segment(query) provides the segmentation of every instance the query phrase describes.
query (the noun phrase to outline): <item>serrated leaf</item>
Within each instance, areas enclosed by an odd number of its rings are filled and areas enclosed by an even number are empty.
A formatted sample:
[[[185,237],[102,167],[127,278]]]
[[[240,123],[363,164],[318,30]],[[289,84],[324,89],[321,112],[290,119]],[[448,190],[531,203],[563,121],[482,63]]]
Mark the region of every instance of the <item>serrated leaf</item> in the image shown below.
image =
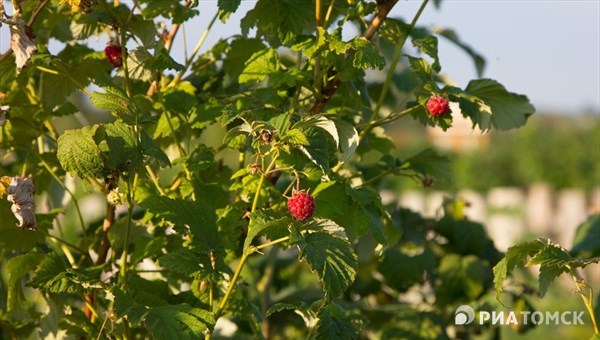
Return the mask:
[[[224,22],[228,18],[230,14],[234,13],[238,8],[241,3],[241,0],[218,0],[218,7],[220,11],[219,16],[220,20]]]
[[[438,29],[434,32],[444,37],[458,46],[464,51],[472,58],[477,72],[477,76],[480,77],[483,73],[486,63],[484,57],[480,54],[475,51],[469,46],[463,43],[458,36],[453,30],[449,29]]]
[[[130,296],[119,288],[115,288],[112,293],[114,294],[114,303],[115,313],[116,317],[121,318],[126,316],[128,321],[134,324],[140,322],[145,315],[147,311],[146,307],[138,303]]]
[[[315,329],[316,331],[316,339],[328,340],[331,339],[357,339],[364,324],[363,317],[356,313],[351,312],[334,303],[331,303],[317,313],[318,321]]]
[[[411,69],[415,74],[418,78],[427,83],[432,81],[432,77],[433,71],[432,67],[425,59],[408,56],[409,64]]]
[[[191,276],[203,269],[200,265],[200,261],[196,255],[191,251],[187,249],[181,249],[181,250],[170,252],[160,257],[158,260],[159,265],[168,270],[184,274]]]
[[[579,225],[576,231],[573,242],[573,246],[571,250],[571,254],[584,257],[595,257],[600,256],[600,214],[596,214],[591,216],[583,223]]]
[[[353,58],[353,67],[364,70],[371,68],[375,68],[380,70],[385,67],[385,60],[375,49],[374,45],[369,41],[363,38],[358,37],[360,38],[356,38],[351,42],[352,46],[356,51]]]
[[[338,148],[340,141],[338,130],[334,121],[322,116],[317,116],[315,117],[311,117],[297,123],[293,125],[293,128],[299,129],[316,128],[321,129],[329,134],[333,139],[335,143],[335,147]]]
[[[216,248],[218,244],[219,240],[217,233],[216,218],[214,211],[209,208],[206,204],[182,199],[174,199],[141,191],[138,196],[140,206],[145,209],[152,215],[154,219],[171,222],[179,233],[185,233],[189,230],[194,245],[204,251],[208,251]]]
[[[434,61],[432,67],[435,72],[440,72],[441,68],[439,61],[438,52],[438,41],[436,37],[432,36],[427,36],[426,38],[420,39],[413,39],[413,45],[419,48],[421,52],[426,54],[431,57]]]
[[[496,264],[493,269],[494,277],[494,282],[496,289],[496,299],[500,302],[500,295],[503,290],[502,285],[503,281],[516,265],[523,264],[527,257],[536,253],[545,246],[543,241],[536,240],[518,244],[512,247],[508,248],[505,257]]]
[[[142,154],[138,147],[138,141],[134,129],[123,123],[118,122],[101,125],[96,129],[95,140],[97,140],[98,146],[101,149],[106,160],[106,164],[110,169],[114,169],[121,165],[129,164],[133,167],[138,166],[142,160]]]
[[[114,87],[104,87],[105,92],[94,92],[90,98],[91,101],[97,108],[102,109],[120,114],[129,114],[133,112],[137,111],[136,107],[133,101],[128,98],[126,93],[122,90],[118,88]]]
[[[468,85],[465,89],[466,92],[482,100],[487,107],[477,106],[465,106],[461,105],[461,110],[472,119],[474,123],[478,124],[482,130],[487,130],[491,127],[501,130],[507,130],[523,126],[526,122],[529,116],[535,112],[535,109],[526,96],[517,94],[507,91],[504,86],[492,79],[479,79],[470,81]],[[488,121],[476,120],[482,110],[487,112],[491,115],[490,120],[490,124],[486,124]]]
[[[12,258],[6,262],[7,282],[8,286],[7,307],[8,312],[15,310],[21,309],[21,305],[25,300],[22,289],[23,285],[22,280],[27,273],[38,265],[44,257],[42,254],[34,253],[27,253],[29,254],[20,255]]]
[[[36,244],[43,243],[45,238],[44,232],[40,230],[36,231],[27,230],[16,226],[18,221],[11,210],[11,203],[5,199],[0,198],[0,247],[1,251],[0,252],[5,251],[9,252],[17,250],[20,251],[30,251]],[[41,222],[39,213],[35,215],[38,222],[38,229],[42,228]],[[4,187],[1,183],[0,187]]]
[[[401,164],[401,169],[409,169],[424,176],[430,176],[439,179],[449,179],[451,172],[449,159],[442,155],[431,149],[425,149],[418,154],[407,159]]]
[[[104,166],[100,151],[93,138],[98,126],[90,126],[79,129],[67,130],[59,137],[57,155],[63,169],[73,175],[77,175],[82,178],[91,177],[98,178],[103,177],[104,170]]]
[[[544,297],[551,283],[567,269],[557,266],[541,266],[540,269],[539,276],[538,281],[539,279],[539,293],[540,297]]]
[[[213,330],[215,323],[214,315],[211,312],[185,304],[167,305],[150,309],[143,320],[146,328],[155,339],[188,339],[204,337],[204,331],[208,329]]]
[[[94,267],[90,267],[78,269],[73,269],[68,266],[63,259],[53,253],[46,256],[37,268],[33,277],[28,284],[43,291],[54,293],[79,293],[94,288],[100,288],[101,284],[98,278],[102,270],[102,266]]]
[[[447,254],[442,259],[439,268],[439,283],[436,287],[436,291],[439,292],[438,297],[438,302],[445,305],[463,302],[473,301],[485,292],[485,288],[490,282],[486,282],[486,276],[491,280],[491,276],[486,273],[491,270],[487,264],[475,256],[471,255],[465,256],[461,256],[454,254]]]
[[[355,128],[351,124],[341,120],[336,120],[335,123],[339,137],[339,146],[342,153],[342,162],[346,162],[354,153],[358,147],[360,139],[358,133]]]
[[[306,136],[301,130],[297,129],[292,129],[286,132],[286,134],[282,136],[282,139],[286,142],[293,145],[309,145],[309,142]]]
[[[142,129],[141,134],[141,143],[140,145],[143,153],[148,156],[157,161],[161,167],[170,167],[171,163],[168,157],[161,148],[156,145],[152,139],[144,129]]]
[[[316,232],[305,235],[303,243],[299,245],[300,253],[299,258],[307,263],[313,272],[317,274],[325,292],[325,300],[330,301],[343,293],[354,280],[358,266],[357,257],[348,241],[324,232]]]
[[[251,222],[248,227],[248,233],[244,242],[243,252],[246,252],[251,245],[253,240],[257,236],[262,232],[270,228],[283,227],[290,223],[291,219],[288,217],[281,217],[277,218],[273,217],[276,216],[272,210],[264,209],[260,209],[253,212],[250,216]]]
[[[268,76],[278,71],[280,67],[278,54],[274,49],[268,48],[254,53],[246,63],[246,66],[238,78],[239,83],[244,83],[262,81]]]
[[[184,66],[175,61],[170,55],[168,51],[164,47],[160,51],[156,52],[154,57],[148,60],[144,63],[147,69],[157,71],[163,71],[168,69],[176,71],[182,71],[184,68]]]

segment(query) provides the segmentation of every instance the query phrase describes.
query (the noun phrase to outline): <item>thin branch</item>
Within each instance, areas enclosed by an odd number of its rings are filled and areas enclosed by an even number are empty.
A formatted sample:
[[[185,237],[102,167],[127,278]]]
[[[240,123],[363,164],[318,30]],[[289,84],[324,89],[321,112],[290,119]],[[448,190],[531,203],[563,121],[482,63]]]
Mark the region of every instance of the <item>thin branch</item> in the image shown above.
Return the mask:
[[[399,0],[387,0],[380,3],[378,11],[367,30],[360,36],[366,39],[370,40],[381,26],[394,6]],[[337,90],[341,82],[340,77],[334,76],[321,91],[321,98],[314,103],[310,110],[311,114],[315,114],[321,112],[331,97]]]
[[[45,0],[40,3],[39,4],[34,11],[27,24],[27,26],[31,27],[35,22],[37,18],[43,9],[50,1],[51,0]],[[0,56],[0,63],[1,63],[11,55],[13,54],[13,50],[10,47],[7,51]]]

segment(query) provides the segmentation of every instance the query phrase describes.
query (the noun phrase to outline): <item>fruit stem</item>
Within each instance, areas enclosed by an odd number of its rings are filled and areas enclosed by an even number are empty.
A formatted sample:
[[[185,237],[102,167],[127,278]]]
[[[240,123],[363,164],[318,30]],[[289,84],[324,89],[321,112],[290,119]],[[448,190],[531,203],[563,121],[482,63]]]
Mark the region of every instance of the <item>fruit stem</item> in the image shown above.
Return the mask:
[[[266,178],[268,173],[273,169],[276,163],[277,157],[278,159],[279,154],[280,153],[276,152],[266,170],[262,173],[253,202],[251,209],[251,213],[255,211],[258,205],[258,201],[260,196],[260,192],[264,183],[265,178]]]

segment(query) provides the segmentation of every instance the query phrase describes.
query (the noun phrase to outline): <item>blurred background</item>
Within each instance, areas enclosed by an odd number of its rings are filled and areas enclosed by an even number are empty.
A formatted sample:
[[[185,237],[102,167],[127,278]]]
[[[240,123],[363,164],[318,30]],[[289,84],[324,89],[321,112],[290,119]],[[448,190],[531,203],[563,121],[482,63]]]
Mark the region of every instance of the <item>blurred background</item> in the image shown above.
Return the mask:
[[[431,188],[423,189],[421,184],[405,178],[389,177],[380,184],[383,201],[394,202],[432,217],[439,216],[444,196],[462,198],[468,205],[467,216],[484,224],[498,248],[503,251],[518,241],[549,237],[569,250],[577,226],[591,214],[600,212],[600,1],[442,1],[439,9],[429,6],[418,24],[426,27],[451,28],[486,61],[483,77],[496,79],[513,92],[527,95],[538,110],[524,127],[514,131],[494,131],[484,133],[473,129],[468,121],[455,117],[454,126],[444,133],[440,129],[426,128],[408,118],[388,127],[398,148],[394,152],[398,158],[407,158],[427,147],[433,147],[451,159],[451,181],[441,181]],[[462,87],[478,75],[471,58],[455,45],[440,38],[439,53],[443,74],[451,81]],[[173,56],[180,64],[191,50],[217,9],[215,1],[201,1],[200,15],[186,24],[174,43]],[[541,311],[584,310],[578,296],[572,294],[573,282],[559,280],[557,286],[551,287],[546,298],[533,301],[536,309]],[[532,339],[547,338],[583,338],[592,333],[590,324],[583,326],[542,326],[520,336],[507,326],[502,329],[506,338]],[[210,33],[202,51],[206,51],[221,39],[240,33],[238,23],[256,2],[244,0],[238,11],[225,23],[218,22]],[[82,115],[61,122],[61,130],[110,119],[110,115],[92,109],[86,97],[74,94],[71,99],[82,109]],[[399,1],[390,16],[410,21],[421,1]],[[81,201],[91,220],[102,217],[102,197],[88,195]],[[600,292],[600,266],[594,265],[586,269],[585,276],[596,292]],[[7,51],[10,42],[8,28],[0,29],[0,52]],[[90,46],[102,50],[108,40],[107,35],[89,39]],[[357,32],[354,27],[344,27],[344,38],[353,37]],[[48,49],[53,52],[59,51],[65,46],[54,40]],[[377,83],[382,74],[372,73],[369,79]],[[218,138],[221,132],[208,136],[207,140]],[[99,207],[99,216],[94,216],[94,207]],[[535,282],[532,272],[530,281]]]

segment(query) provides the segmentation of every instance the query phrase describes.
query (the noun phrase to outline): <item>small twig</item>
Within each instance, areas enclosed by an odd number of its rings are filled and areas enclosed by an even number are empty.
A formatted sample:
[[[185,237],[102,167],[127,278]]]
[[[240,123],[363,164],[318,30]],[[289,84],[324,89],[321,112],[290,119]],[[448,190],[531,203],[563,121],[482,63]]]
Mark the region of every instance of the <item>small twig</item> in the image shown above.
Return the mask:
[[[385,20],[387,16],[398,0],[388,0],[386,1],[382,1],[379,7],[378,11],[367,30],[360,36],[366,39],[370,40],[374,35]],[[334,76],[321,91],[321,98],[314,103],[310,110],[311,114],[315,114],[321,112],[331,97],[337,90],[341,82],[340,77]]]

